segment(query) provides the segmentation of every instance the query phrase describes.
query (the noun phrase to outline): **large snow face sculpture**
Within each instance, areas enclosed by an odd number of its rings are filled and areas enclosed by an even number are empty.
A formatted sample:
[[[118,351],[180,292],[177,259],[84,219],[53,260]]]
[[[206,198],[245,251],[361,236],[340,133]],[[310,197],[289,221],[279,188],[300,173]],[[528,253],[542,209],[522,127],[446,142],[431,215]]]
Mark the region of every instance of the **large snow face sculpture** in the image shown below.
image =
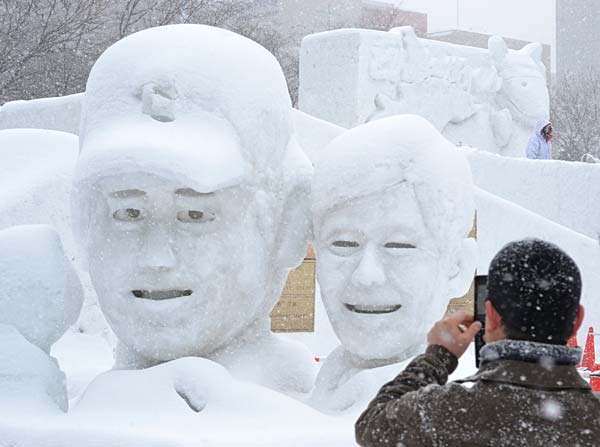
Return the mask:
[[[256,43],[228,31],[199,25],[176,25],[147,30],[128,37],[109,48],[96,63],[88,81],[83,108],[81,131],[81,154],[76,173],[73,205],[76,231],[87,255],[90,275],[104,313],[119,340],[117,366],[142,367],[188,355],[209,356],[226,347],[230,353],[246,341],[269,336],[268,314],[280,295],[287,272],[301,261],[305,250],[308,207],[305,198],[312,168],[292,136],[291,105],[283,73],[273,56]]]
[[[417,352],[425,342],[427,333],[432,323],[443,315],[448,299],[465,293],[474,273],[476,248],[472,239],[467,239],[474,215],[473,185],[469,168],[465,158],[425,120],[417,116],[405,115],[383,119],[354,128],[333,141],[316,165],[312,196],[315,234],[318,262],[318,279],[327,313],[344,348],[365,361],[400,361]]]

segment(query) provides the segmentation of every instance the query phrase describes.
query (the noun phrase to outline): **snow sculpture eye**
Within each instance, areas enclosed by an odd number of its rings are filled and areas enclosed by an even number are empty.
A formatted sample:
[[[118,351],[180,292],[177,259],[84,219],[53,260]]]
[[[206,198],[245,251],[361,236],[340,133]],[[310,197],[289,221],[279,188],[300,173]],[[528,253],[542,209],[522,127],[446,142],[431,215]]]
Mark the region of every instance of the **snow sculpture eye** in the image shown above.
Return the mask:
[[[336,240],[331,243],[330,248],[333,253],[337,255],[343,256],[347,256],[352,254],[356,252],[360,248],[360,244],[356,241],[340,240]]]
[[[409,243],[393,242],[387,242],[384,246],[385,248],[390,249],[414,249],[417,247],[414,245]]]
[[[134,208],[125,208],[123,209],[119,209],[113,212],[113,218],[116,220],[126,222],[132,222],[139,221],[144,219],[144,214],[143,216],[142,210]]]
[[[207,212],[196,210],[182,210],[177,213],[177,218],[180,222],[191,223],[205,223],[213,221],[217,218],[214,212]]]
[[[522,81],[521,83],[522,87],[527,87],[528,85],[527,81]]]

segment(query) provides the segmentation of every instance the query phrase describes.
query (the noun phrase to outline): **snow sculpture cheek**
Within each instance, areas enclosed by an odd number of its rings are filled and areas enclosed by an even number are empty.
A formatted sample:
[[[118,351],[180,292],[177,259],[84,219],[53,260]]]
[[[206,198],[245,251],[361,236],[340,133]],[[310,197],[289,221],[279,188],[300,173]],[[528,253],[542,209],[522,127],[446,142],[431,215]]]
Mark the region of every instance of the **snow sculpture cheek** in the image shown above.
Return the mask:
[[[96,212],[90,240],[90,274],[103,309],[113,329],[122,343],[145,358],[158,362],[188,355],[207,355],[224,344],[256,318],[265,303],[257,298],[266,279],[266,247],[262,244],[251,208],[253,195],[251,191],[240,186],[203,194],[187,186],[149,174],[141,173],[126,181],[121,176],[105,180],[100,187],[103,198]]]
[[[433,315],[442,315],[446,305],[443,260],[434,241],[426,234],[424,222],[411,186],[406,182],[379,195],[355,200],[347,205],[323,216],[322,223],[318,229],[318,276],[323,301],[335,331],[345,348],[364,359],[380,359],[405,358],[420,346],[426,335]]]

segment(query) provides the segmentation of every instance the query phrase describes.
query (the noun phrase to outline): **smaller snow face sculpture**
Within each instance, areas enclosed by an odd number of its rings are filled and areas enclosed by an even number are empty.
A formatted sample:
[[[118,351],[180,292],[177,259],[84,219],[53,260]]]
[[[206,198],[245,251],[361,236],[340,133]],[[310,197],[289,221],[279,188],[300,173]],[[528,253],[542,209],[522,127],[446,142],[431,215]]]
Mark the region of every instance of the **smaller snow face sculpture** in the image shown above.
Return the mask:
[[[345,349],[361,359],[369,361],[400,361],[415,353],[423,344],[431,324],[442,316],[449,299],[465,292],[472,278],[476,258],[474,241],[467,238],[474,215],[473,187],[469,167],[463,156],[424,119],[413,115],[404,115],[379,120],[350,130],[333,141],[317,163],[313,183],[313,212],[318,264],[318,278],[326,310],[334,328]]]
[[[80,137],[81,153],[76,170],[73,197],[74,230],[87,256],[91,279],[104,314],[118,338],[117,367],[144,367],[186,356],[208,357],[234,369],[249,371],[239,352],[251,350],[254,364],[260,356],[278,355],[289,347],[270,337],[269,313],[279,297],[288,271],[301,262],[306,248],[308,224],[308,192],[312,167],[294,140],[289,94],[280,66],[268,51],[246,38],[224,30],[200,25],[175,25],[146,30],[119,41],[101,56],[89,76],[83,107]],[[299,361],[291,372],[269,371],[270,378],[253,376],[252,380],[283,389],[289,384],[280,375],[300,377],[300,390],[310,386],[310,377],[300,371],[304,366]]]

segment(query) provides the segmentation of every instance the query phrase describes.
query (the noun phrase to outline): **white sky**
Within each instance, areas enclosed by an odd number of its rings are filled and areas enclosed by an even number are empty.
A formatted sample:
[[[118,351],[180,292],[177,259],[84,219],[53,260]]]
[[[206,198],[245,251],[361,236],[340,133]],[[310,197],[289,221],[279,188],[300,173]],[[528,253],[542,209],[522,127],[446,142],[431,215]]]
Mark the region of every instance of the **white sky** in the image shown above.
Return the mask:
[[[530,41],[538,41],[552,46],[552,61],[554,66],[555,60],[556,22],[556,0],[385,0],[391,3],[395,3],[409,10],[427,13],[429,31],[433,32],[454,29],[460,29],[489,34],[495,34]]]

